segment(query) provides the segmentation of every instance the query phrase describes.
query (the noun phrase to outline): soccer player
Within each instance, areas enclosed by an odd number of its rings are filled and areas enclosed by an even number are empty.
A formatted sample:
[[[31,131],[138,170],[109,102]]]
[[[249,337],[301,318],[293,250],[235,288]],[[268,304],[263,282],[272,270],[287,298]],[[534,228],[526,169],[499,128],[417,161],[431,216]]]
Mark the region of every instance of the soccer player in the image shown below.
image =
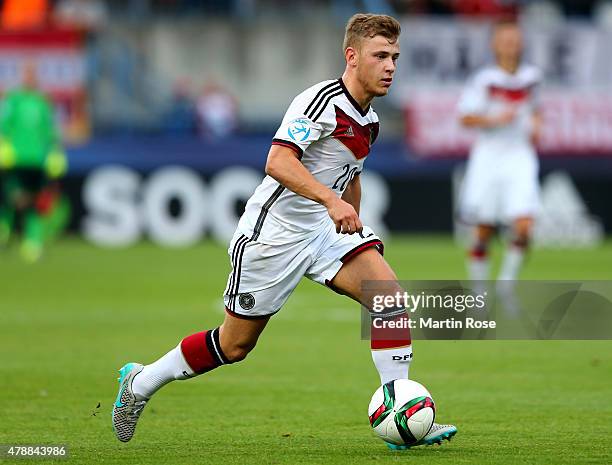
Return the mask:
[[[517,279],[529,243],[533,220],[539,205],[538,161],[534,146],[537,140],[541,125],[541,117],[537,107],[537,91],[541,81],[541,72],[537,68],[522,61],[523,41],[519,25],[513,20],[503,20],[494,25],[491,44],[496,61],[495,65],[486,67],[476,73],[467,86],[459,102],[460,121],[465,127],[478,129],[478,136],[470,154],[460,200],[460,214],[463,219],[476,225],[474,241],[469,252],[468,270],[471,279],[480,281],[487,280],[489,276],[488,248],[497,224],[504,223],[511,225],[511,236],[499,275],[498,290],[511,289],[512,282]]]
[[[372,303],[362,290],[361,283],[365,280],[385,281],[390,295],[400,290],[394,273],[382,256],[383,243],[371,229],[361,223],[359,213],[361,193],[360,176],[364,162],[379,131],[378,117],[370,105],[373,98],[386,95],[392,82],[399,53],[400,24],[390,16],[357,14],[348,21],[344,40],[345,70],[341,78],[322,82],[307,89],[293,100],[272,142],[266,165],[267,175],[248,202],[229,248],[232,266],[224,297],[226,316],[221,326],[185,337],[177,346],[158,360],[146,366],[130,362],[120,369],[119,390],[113,409],[113,426],[119,441],[130,441],[140,414],[152,395],[170,381],[187,379],[244,359],[255,346],[270,317],[280,310],[303,276],[315,281],[372,308]],[[382,383],[407,377],[412,356],[410,333],[406,330],[393,337],[371,337],[372,356]],[[458,431],[453,425],[435,425],[419,444],[440,443]],[[387,311],[386,317],[394,318],[405,309]]]
[[[28,62],[24,65],[22,85],[6,94],[0,110],[0,179],[2,188],[0,210],[0,245],[6,245],[10,239],[17,213],[22,213],[24,220],[24,238],[21,245],[21,255],[27,262],[34,262],[41,257],[45,235],[45,221],[52,212],[59,195],[57,179],[65,173],[67,166],[65,155],[60,147],[59,138],[54,121],[52,104],[38,88],[37,69],[33,62]]]

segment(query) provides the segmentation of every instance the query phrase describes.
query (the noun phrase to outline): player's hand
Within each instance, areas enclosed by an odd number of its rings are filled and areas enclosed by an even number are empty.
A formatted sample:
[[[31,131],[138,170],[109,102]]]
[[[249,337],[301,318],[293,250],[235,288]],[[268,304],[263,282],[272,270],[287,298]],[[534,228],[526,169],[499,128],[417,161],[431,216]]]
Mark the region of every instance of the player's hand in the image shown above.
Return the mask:
[[[358,215],[353,206],[340,198],[336,197],[327,206],[328,214],[335,224],[337,233],[352,234],[362,231],[363,227]]]
[[[55,148],[48,154],[45,163],[45,169],[47,176],[51,179],[57,179],[65,175],[67,168],[67,159],[65,154],[62,149]]]
[[[0,143],[0,169],[9,169],[14,167],[16,160],[16,156],[15,151],[13,145],[5,140],[1,140]]]
[[[517,115],[517,110],[513,107],[506,110],[494,118],[493,117],[493,122],[492,126],[495,127],[508,125],[514,121]]]

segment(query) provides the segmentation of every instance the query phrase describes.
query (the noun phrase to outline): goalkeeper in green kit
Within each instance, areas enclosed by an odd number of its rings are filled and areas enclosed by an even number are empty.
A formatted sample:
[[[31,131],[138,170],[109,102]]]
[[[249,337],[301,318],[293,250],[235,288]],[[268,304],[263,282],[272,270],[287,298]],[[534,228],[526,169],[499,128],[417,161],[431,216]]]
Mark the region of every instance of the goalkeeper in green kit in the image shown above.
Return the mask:
[[[0,109],[0,181],[1,185],[0,200],[0,246],[7,245],[18,217],[22,218],[23,238],[20,249],[22,257],[29,262],[35,262],[41,257],[45,238],[47,234],[47,222],[59,199],[58,179],[65,174],[67,167],[66,157],[61,147],[58,133],[55,125],[52,105],[45,95],[38,89],[37,70],[33,64],[27,63],[23,71],[23,81],[20,87],[5,93]]]

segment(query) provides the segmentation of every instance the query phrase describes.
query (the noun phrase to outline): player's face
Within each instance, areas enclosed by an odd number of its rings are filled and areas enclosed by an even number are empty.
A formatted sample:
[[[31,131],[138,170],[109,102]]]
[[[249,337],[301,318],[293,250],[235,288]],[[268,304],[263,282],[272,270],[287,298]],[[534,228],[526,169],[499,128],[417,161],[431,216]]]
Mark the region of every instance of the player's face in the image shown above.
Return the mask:
[[[374,96],[383,96],[387,94],[392,82],[394,73],[396,69],[396,62],[399,56],[399,42],[390,43],[388,39],[382,36],[375,36],[375,37],[363,40],[358,55],[358,60],[356,68],[358,79],[367,94]]]
[[[506,25],[504,26],[499,26],[494,34],[492,44],[493,51],[499,62],[500,61],[519,61],[523,50],[523,43],[521,31],[516,25]]]

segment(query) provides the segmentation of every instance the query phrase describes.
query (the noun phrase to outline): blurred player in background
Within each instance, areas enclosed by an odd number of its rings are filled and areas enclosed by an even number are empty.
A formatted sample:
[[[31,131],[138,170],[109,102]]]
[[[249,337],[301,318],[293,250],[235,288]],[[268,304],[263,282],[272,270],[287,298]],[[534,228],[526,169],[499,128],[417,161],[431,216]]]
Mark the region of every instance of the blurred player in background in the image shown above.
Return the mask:
[[[529,242],[534,218],[539,205],[538,161],[534,145],[537,141],[542,120],[537,107],[537,93],[542,73],[536,68],[522,61],[523,39],[519,26],[514,20],[502,20],[493,27],[492,48],[496,61],[495,65],[486,67],[476,73],[465,89],[459,104],[460,121],[464,126],[478,129],[478,137],[471,151],[460,199],[460,215],[465,221],[476,225],[474,239],[469,255],[468,269],[471,280],[485,280],[489,279],[489,244],[498,224],[508,224],[511,228],[510,239],[499,275],[498,291],[509,291],[519,274]]]
[[[128,441],[132,438],[140,413],[155,392],[170,381],[186,379],[244,359],[255,346],[271,316],[279,311],[304,276],[372,308],[372,302],[361,287],[363,281],[378,281],[387,283],[389,296],[401,291],[394,273],[382,256],[382,243],[372,230],[362,224],[359,215],[361,195],[360,175],[364,162],[379,131],[378,117],[370,105],[373,98],[386,95],[392,82],[399,53],[400,24],[388,15],[360,15],[353,16],[347,25],[344,43],[346,67],[342,78],[321,82],[300,93],[290,105],[272,143],[266,166],[267,175],[248,202],[229,249],[233,268],[224,296],[226,314],[222,326],[185,337],[178,346],[152,364],[129,363],[120,370],[119,390],[113,409],[113,424],[118,440]],[[386,337],[373,331],[371,341],[372,357],[382,383],[407,378],[412,357],[410,330],[402,329]],[[457,432],[455,426],[435,424],[419,444],[440,443]],[[405,308],[393,308],[377,316],[394,320],[406,313]]]
[[[59,137],[54,120],[54,114],[52,104],[38,88],[37,69],[33,62],[27,62],[23,69],[23,79],[20,87],[10,91],[4,97],[0,111],[0,179],[2,187],[2,202],[0,206],[0,244],[7,245],[14,228],[18,213],[22,213],[23,223],[23,239],[20,250],[23,258],[31,263],[41,258],[46,232],[46,220],[50,217],[59,195],[57,180],[65,173],[67,166],[65,155],[61,149]]]

